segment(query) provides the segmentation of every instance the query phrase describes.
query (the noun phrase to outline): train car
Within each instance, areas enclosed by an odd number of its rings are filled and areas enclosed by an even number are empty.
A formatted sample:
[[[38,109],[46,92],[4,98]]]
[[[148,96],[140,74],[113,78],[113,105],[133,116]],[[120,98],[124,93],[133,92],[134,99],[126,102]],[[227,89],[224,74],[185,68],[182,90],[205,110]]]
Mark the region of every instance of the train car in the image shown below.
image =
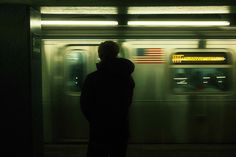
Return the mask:
[[[130,145],[140,144],[146,146],[153,144],[220,144],[224,143],[231,144],[235,143],[236,139],[235,114],[236,107],[235,82],[235,65],[236,39],[139,39],[125,39],[121,41],[118,39],[45,39],[43,42],[43,89],[44,137],[45,143],[52,144],[61,143],[63,144],[82,143],[86,144],[88,140],[88,124],[81,112],[79,103],[81,88],[84,79],[88,73],[96,70],[96,63],[99,62],[97,51],[98,46],[102,41],[109,40],[115,41],[120,44],[121,50],[119,57],[123,57],[132,61],[135,65],[135,70],[133,74],[136,86],[135,85],[133,101],[130,110]],[[152,147],[148,147],[143,155],[147,154],[150,149],[156,149]],[[219,148],[214,147],[213,151]]]

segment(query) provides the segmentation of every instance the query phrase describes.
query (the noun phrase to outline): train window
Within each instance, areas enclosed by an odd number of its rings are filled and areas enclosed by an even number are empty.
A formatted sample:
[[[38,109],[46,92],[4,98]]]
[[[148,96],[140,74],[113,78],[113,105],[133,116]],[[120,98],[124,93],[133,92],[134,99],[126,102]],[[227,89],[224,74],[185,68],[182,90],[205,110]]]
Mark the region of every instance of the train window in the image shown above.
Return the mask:
[[[172,91],[179,94],[187,92],[208,93],[222,93],[227,92],[231,90],[232,80],[232,58],[230,53],[223,49],[193,49],[191,50],[179,50],[171,55],[171,73]]]
[[[172,72],[173,76],[172,79],[173,91],[178,93],[181,92],[208,92],[206,93],[213,92],[222,92],[229,91],[230,89],[231,71],[229,68],[174,68]]]
[[[85,76],[84,77],[85,73],[85,50],[75,50],[68,53],[66,53],[65,58],[65,84],[67,91],[72,92],[80,92],[81,90],[83,80]]]

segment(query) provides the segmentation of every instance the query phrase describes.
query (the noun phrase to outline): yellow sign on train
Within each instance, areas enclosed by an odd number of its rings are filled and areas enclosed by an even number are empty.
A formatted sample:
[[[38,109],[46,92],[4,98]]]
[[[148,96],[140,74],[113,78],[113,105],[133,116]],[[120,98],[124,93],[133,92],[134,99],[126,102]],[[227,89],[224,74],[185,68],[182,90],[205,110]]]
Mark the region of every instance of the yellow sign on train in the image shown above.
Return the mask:
[[[228,64],[229,62],[227,53],[223,52],[178,52],[173,54],[172,54],[171,58],[171,62],[174,64]]]

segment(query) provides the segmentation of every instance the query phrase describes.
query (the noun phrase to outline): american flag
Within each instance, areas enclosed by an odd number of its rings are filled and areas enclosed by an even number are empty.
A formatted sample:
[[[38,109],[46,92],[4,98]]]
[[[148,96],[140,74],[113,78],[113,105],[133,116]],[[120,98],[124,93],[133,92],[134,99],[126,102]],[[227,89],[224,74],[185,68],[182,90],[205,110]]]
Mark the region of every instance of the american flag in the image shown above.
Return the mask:
[[[162,48],[137,48],[136,51],[135,56],[134,54],[133,59],[134,63],[141,64],[159,64],[164,63],[165,59],[164,61],[164,52]]]

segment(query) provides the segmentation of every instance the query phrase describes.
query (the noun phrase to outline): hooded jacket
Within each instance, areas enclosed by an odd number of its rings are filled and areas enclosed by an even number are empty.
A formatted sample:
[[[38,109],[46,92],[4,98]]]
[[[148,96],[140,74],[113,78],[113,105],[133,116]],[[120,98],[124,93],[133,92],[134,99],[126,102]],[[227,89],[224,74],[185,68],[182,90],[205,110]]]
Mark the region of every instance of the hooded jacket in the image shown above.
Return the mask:
[[[131,75],[134,70],[134,64],[130,61],[126,59],[122,58],[115,58],[110,60],[101,62],[97,64],[97,70],[87,75],[82,88],[80,100],[81,109],[84,115],[89,122],[91,126],[96,126],[96,128],[104,128],[108,129],[108,130],[112,128],[118,130],[126,125],[127,125],[128,115],[128,111],[130,106],[132,102],[133,91],[135,84]]]

